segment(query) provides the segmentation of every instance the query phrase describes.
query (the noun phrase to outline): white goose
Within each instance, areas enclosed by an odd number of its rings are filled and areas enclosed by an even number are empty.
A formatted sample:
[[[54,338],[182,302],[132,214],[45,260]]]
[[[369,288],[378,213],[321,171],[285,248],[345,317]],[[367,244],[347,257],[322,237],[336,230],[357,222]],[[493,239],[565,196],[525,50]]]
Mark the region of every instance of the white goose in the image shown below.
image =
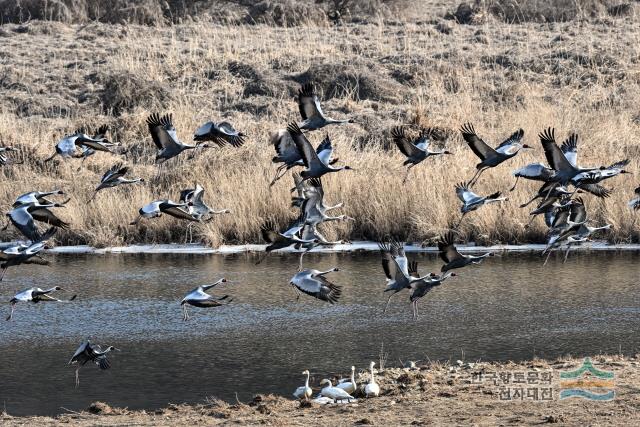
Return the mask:
[[[293,394],[293,396],[297,398],[298,399],[303,399],[308,400],[311,398],[312,394],[312,390],[309,385],[310,371],[306,370],[301,373],[306,376],[306,378],[304,386],[301,386],[297,388]]]
[[[327,385],[322,388],[320,393],[322,397],[323,396],[334,400],[334,402],[345,400],[349,402],[352,400],[355,400],[355,398],[347,392],[341,388],[336,387],[332,386],[331,380],[324,379],[320,382],[320,386]]]
[[[375,362],[372,361],[371,363],[370,361],[371,378],[369,383],[365,386],[365,393],[366,397],[375,397],[379,396],[380,390],[380,386],[376,383],[374,375],[374,370]]]
[[[346,392],[350,394],[355,392],[357,389],[357,385],[355,379],[355,366],[351,366],[351,375],[350,379],[343,379],[338,382],[337,387],[342,389],[346,391]]]

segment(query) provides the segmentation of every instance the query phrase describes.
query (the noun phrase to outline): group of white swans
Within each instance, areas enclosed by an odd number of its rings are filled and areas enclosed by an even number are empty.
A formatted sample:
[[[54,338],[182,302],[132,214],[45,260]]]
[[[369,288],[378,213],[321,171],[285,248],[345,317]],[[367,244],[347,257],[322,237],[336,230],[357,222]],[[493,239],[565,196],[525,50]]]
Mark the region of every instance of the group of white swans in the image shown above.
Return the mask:
[[[357,399],[352,395],[359,389],[355,377],[355,366],[351,366],[351,378],[340,379],[334,387],[331,380],[325,378],[319,383],[320,391],[318,395],[312,402],[323,404],[342,402],[347,401],[348,403]],[[370,362],[370,381],[360,389],[367,398],[380,396],[380,388],[375,379],[375,370],[374,372],[375,361]],[[313,390],[310,386],[310,373],[308,369],[301,373],[306,376],[305,384],[297,388],[293,394],[294,397],[301,400],[310,400],[313,394]]]

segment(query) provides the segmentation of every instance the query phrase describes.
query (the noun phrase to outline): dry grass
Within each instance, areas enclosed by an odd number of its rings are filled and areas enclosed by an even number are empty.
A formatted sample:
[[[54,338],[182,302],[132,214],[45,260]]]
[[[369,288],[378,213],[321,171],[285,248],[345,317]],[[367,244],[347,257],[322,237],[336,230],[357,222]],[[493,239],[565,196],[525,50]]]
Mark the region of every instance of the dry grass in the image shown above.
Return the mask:
[[[176,198],[180,190],[198,181],[208,190],[207,198],[215,208],[230,208],[233,213],[196,228],[196,235],[209,244],[259,241],[259,226],[269,218],[284,226],[294,214],[288,202],[289,177],[270,190],[267,186],[275,171],[267,135],[298,117],[292,97],[300,83],[312,78],[323,91],[326,112],[337,117],[353,116],[358,124],[328,129],[341,160],[357,169],[326,178],[327,199],[346,202],[345,213],[358,219],[356,223],[327,226],[328,236],[376,239],[393,233],[416,241],[433,238],[459,216],[453,184],[471,177],[477,160],[455,132],[463,122],[473,121],[479,133],[493,145],[519,127],[525,129],[525,141],[536,148],[483,175],[476,189],[481,193],[506,190],[514,183],[510,171],[529,162],[544,160],[536,135],[546,126],[556,126],[560,139],[574,131],[581,135],[580,164],[597,165],[631,157],[630,171],[638,171],[640,26],[635,16],[550,24],[498,24],[490,19],[479,25],[461,25],[448,20],[449,35],[441,31],[444,20],[281,28],[262,25],[233,26],[193,23],[163,27],[124,26],[93,23],[83,26],[46,22],[0,26],[0,39],[6,47],[0,55],[0,140],[20,148],[26,164],[1,168],[0,204],[6,210],[15,196],[29,190],[61,187],[74,198],[61,215],[72,223],[72,229],[57,236],[61,243],[86,243],[96,245],[182,241],[186,224],[169,218],[149,221],[137,228],[126,225],[135,217],[137,208],[156,198]],[[112,138],[131,148],[128,159],[133,175],[145,177],[149,184],[100,193],[93,205],[85,204],[103,171],[119,159],[101,152],[88,160],[86,169],[76,173],[77,161],[43,163],[59,137],[81,125],[96,125],[108,122],[116,132]],[[230,120],[251,137],[242,149],[208,150],[189,163],[185,158],[170,162],[160,179],[153,161],[154,151],[144,120],[152,110],[172,112],[180,137],[187,142],[197,125],[210,118]],[[461,228],[465,237],[484,242],[516,242],[541,241],[545,230],[540,221],[525,231],[529,212],[518,207],[537,187],[526,182],[510,195],[510,202],[469,214]],[[435,125],[451,132],[446,146],[456,155],[423,163],[411,171],[412,180],[403,187],[400,154],[388,149],[390,127],[400,124]],[[615,228],[607,237],[617,241],[638,241],[637,217],[625,206],[638,182],[633,178],[607,182],[616,189],[609,200],[586,199],[593,220],[611,222]],[[318,143],[325,132],[311,134],[312,142]],[[455,12],[457,1],[446,6]]]

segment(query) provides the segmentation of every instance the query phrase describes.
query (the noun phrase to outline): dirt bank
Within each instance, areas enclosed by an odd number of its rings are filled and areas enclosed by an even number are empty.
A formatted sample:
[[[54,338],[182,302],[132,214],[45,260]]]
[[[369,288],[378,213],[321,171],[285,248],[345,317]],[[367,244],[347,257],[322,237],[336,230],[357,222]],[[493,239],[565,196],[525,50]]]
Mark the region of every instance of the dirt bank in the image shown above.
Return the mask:
[[[134,425],[138,426],[247,425],[265,424],[282,426],[313,425],[500,425],[536,425],[550,423],[565,425],[640,425],[640,359],[615,356],[597,356],[592,358],[593,367],[602,372],[612,372],[614,378],[601,381],[613,381],[614,399],[610,401],[597,401],[574,398],[559,400],[562,389],[560,374],[578,369],[583,365],[583,359],[564,359],[552,361],[536,360],[519,363],[480,363],[458,362],[451,364],[432,363],[413,370],[393,368],[380,372],[377,378],[382,390],[382,397],[370,399],[360,399],[355,403],[334,405],[303,404],[285,397],[269,396],[256,396],[253,402],[232,405],[212,399],[201,405],[173,405],[157,411],[131,411],[111,407],[101,403],[94,404],[83,413],[69,413],[55,418],[41,417],[12,417],[6,414],[0,417],[1,424],[8,427],[27,425],[52,426],[64,425],[83,426],[106,425],[115,426]],[[367,382],[368,376],[362,373],[359,378],[360,382]],[[314,377],[311,385],[317,385],[322,377]],[[603,394],[605,389],[597,389],[598,393]]]

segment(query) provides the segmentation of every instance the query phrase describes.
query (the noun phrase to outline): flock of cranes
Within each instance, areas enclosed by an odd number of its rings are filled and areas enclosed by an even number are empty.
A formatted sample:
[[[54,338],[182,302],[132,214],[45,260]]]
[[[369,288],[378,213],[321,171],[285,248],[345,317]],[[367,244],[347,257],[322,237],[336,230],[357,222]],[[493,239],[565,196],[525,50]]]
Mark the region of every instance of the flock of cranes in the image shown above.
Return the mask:
[[[329,213],[343,206],[342,202],[327,205],[322,180],[326,174],[344,173],[354,169],[347,165],[340,165],[328,134],[315,149],[308,138],[310,134],[329,125],[354,123],[352,119],[336,120],[325,115],[313,85],[305,84],[299,91],[297,101],[302,121],[290,123],[270,136],[276,154],[272,160],[278,167],[270,186],[274,185],[290,170],[294,169],[291,205],[300,211],[286,228],[280,229],[267,221],[260,231],[268,244],[259,264],[270,252],[292,246],[301,251],[297,270],[289,282],[299,298],[302,293],[332,304],[338,302],[343,289],[326,278],[337,266],[325,271],[302,267],[304,254],[320,245],[334,245],[348,240],[328,241],[317,228],[323,223],[357,220],[346,215],[333,215]],[[548,164],[532,163],[513,172],[516,179],[512,192],[520,178],[542,182],[542,187],[524,207],[537,200],[538,204],[531,212],[532,220],[542,214],[549,229],[548,243],[544,255],[558,248],[566,248],[565,261],[571,248],[590,239],[593,234],[611,225],[591,226],[582,195],[590,194],[600,198],[608,197],[610,190],[600,185],[603,181],[625,173],[629,160],[618,161],[608,166],[583,167],[578,165],[578,135],[570,135],[560,146],[556,141],[554,129],[550,128],[538,134]],[[385,312],[392,296],[404,290],[408,291],[414,320],[418,318],[418,301],[449,278],[457,276],[452,270],[478,264],[493,254],[463,255],[455,247],[456,231],[466,215],[495,203],[507,201],[500,191],[481,196],[472,190],[484,172],[503,164],[523,150],[533,148],[524,143],[524,131],[520,128],[493,149],[476,132],[472,124],[465,124],[460,129],[463,140],[480,160],[471,179],[455,185],[455,192],[461,202],[459,222],[440,237],[438,245],[440,257],[444,263],[439,273],[419,274],[417,262],[407,259],[403,243],[391,238],[379,243],[386,284],[384,291],[390,293],[384,308]],[[65,194],[61,190],[31,192],[18,196],[7,214],[9,221],[28,241],[12,244],[0,253],[1,280],[9,267],[25,264],[49,264],[42,254],[58,228],[64,229],[70,226],[56,215],[56,209],[64,208],[69,200],[54,201]],[[207,122],[195,131],[192,144],[183,143],[179,138],[171,115],[153,113],[147,119],[149,134],[157,149],[156,162],[161,164],[188,151],[224,146],[241,147],[248,137],[227,122]],[[187,222],[187,233],[193,224],[211,221],[217,215],[229,213],[227,209],[215,210],[205,203],[203,186],[181,190],[177,203],[169,198],[152,201],[141,208],[131,225],[165,214]],[[55,146],[55,152],[46,162],[57,156],[84,160],[99,152],[115,153],[120,145],[107,140],[108,128],[104,126],[93,132],[82,128],[61,139]],[[432,129],[424,129],[415,137],[411,137],[403,126],[391,131],[396,147],[406,157],[404,182],[412,169],[431,157],[453,155],[451,151],[431,149]],[[190,318],[187,307],[213,308],[229,304],[233,299],[227,295],[216,296],[206,292],[227,281],[223,278],[212,284],[197,286],[181,300],[184,322]],[[95,199],[101,191],[114,187],[145,183],[144,178],[127,178],[128,166],[118,163],[105,172],[87,203]],[[92,361],[102,369],[110,368],[106,356],[114,347],[103,348],[86,341],[77,350],[69,363],[80,366]],[[17,302],[72,302],[76,295],[62,301],[50,295],[63,289],[57,286],[49,289],[32,288],[18,292],[10,301],[11,313],[6,320],[12,320]],[[350,380],[333,386],[329,380],[322,380],[321,395],[330,399],[351,399],[356,386],[353,374]],[[10,158],[14,147],[0,147],[0,165],[19,163]],[[371,364],[371,382],[365,387],[365,395],[376,396],[379,392]],[[303,398],[310,398],[309,371],[304,371],[308,381],[294,395]],[[629,204],[633,209],[640,209],[640,186]]]

